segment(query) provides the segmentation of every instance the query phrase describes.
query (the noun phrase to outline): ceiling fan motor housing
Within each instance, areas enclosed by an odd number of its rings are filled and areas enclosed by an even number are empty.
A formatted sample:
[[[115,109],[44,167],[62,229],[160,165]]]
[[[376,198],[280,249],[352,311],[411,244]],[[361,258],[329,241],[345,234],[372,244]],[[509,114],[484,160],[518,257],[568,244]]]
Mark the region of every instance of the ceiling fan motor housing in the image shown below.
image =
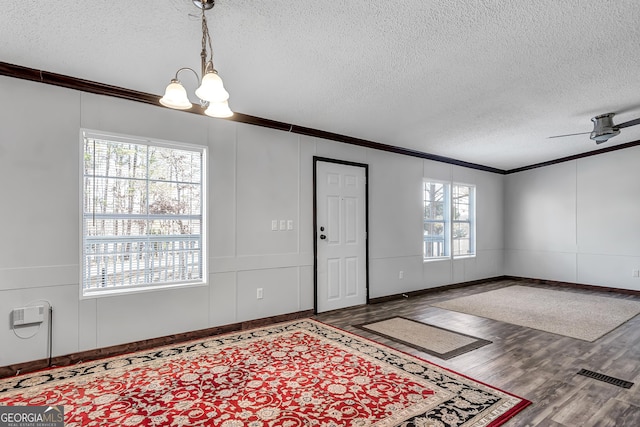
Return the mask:
[[[614,113],[607,113],[595,117],[591,119],[594,124],[594,128],[590,135],[590,139],[594,140],[598,144],[604,143],[609,139],[619,134],[620,130],[614,127],[613,120]]]

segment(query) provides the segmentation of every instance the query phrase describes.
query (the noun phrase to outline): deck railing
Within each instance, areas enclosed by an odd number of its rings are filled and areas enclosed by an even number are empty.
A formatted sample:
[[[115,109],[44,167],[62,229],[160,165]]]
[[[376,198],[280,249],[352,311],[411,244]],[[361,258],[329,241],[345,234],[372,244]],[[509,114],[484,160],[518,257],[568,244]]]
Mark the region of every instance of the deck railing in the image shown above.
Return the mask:
[[[86,290],[113,287],[133,287],[146,286],[159,282],[165,283],[180,282],[185,282],[202,279],[202,252],[200,235],[167,235],[95,237],[88,236],[84,238],[85,252],[84,267],[83,271]]]

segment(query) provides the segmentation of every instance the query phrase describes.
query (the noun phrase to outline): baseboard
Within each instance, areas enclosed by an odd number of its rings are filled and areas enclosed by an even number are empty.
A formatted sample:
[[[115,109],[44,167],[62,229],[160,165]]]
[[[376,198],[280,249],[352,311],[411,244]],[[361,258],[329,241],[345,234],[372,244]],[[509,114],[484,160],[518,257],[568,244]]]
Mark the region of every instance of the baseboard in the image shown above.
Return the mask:
[[[369,299],[369,304],[376,304],[405,298],[414,297],[437,292],[442,292],[447,290],[454,289],[503,280],[510,278],[506,276],[498,276],[495,277],[446,285],[414,291]]]
[[[176,334],[145,340],[75,353],[67,355],[54,357],[50,360],[44,359],[0,367],[0,378],[10,377],[22,373],[31,372],[48,368],[68,366],[85,361],[100,359],[148,349],[161,346],[170,345],[227,333],[255,328],[292,320],[314,316],[314,310],[307,310],[298,312],[231,324],[183,333]]]
[[[605,287],[606,286],[582,284],[570,282],[557,281],[544,279],[520,277],[516,276],[505,276],[501,279],[507,280],[520,281],[525,281],[529,283],[549,285],[579,289],[589,290],[601,292],[607,292],[640,296],[640,291],[621,288]]]

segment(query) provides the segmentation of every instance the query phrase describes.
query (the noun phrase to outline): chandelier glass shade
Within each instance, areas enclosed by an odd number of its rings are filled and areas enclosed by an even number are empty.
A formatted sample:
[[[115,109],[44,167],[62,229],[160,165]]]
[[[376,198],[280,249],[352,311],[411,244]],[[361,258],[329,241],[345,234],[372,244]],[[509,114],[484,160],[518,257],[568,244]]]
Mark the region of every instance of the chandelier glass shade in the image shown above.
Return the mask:
[[[229,94],[225,89],[223,82],[213,64],[213,53],[211,40],[205,15],[205,10],[212,9],[216,0],[194,0],[194,4],[202,9],[202,37],[201,64],[201,78],[195,70],[187,67],[180,68],[166,89],[164,95],[159,101],[164,106],[175,109],[184,110],[190,109],[194,106],[189,99],[186,90],[178,78],[178,74],[184,70],[188,70],[194,73],[199,83],[199,87],[195,90],[195,94],[199,99],[205,114],[214,117],[224,118],[231,117],[233,113],[228,104]]]
[[[213,103],[221,103],[229,99],[229,94],[224,88],[222,79],[218,75],[216,71],[208,72],[204,75],[200,87],[195,92],[196,96],[203,100]]]
[[[222,102],[211,102],[207,108],[204,112],[208,116],[220,118],[226,118],[231,117],[234,113],[230,110],[227,100]]]
[[[183,110],[192,108],[192,104],[189,100],[185,89],[182,85],[180,81],[176,79],[172,79],[170,84],[166,88],[164,96],[160,99],[160,103],[165,106],[170,108]]]

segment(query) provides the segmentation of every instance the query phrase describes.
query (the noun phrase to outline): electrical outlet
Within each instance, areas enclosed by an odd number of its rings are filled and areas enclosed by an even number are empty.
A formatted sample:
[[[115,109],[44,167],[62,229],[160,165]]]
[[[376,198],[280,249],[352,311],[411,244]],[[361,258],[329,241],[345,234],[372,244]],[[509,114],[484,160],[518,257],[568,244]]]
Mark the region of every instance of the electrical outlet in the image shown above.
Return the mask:
[[[257,299],[263,299],[263,288],[257,288]]]
[[[401,271],[399,271],[399,279],[403,279],[404,277],[404,273],[401,269]]]

